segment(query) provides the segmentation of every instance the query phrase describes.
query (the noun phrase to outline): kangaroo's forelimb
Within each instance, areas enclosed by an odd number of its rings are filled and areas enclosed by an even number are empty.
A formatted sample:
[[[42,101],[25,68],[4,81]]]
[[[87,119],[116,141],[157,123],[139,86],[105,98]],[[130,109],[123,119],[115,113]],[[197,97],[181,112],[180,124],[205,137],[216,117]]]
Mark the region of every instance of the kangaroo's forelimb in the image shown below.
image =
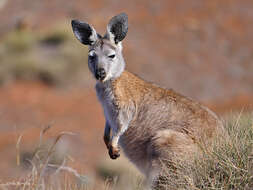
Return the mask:
[[[111,128],[108,121],[106,121],[104,132],[104,142],[108,150],[110,146],[111,135],[110,137],[111,129]]]
[[[118,143],[118,135],[115,135],[111,137],[111,127],[108,121],[106,121],[104,132],[104,142],[108,150],[108,152],[110,156],[111,159],[115,159],[119,157],[120,156],[119,152]]]
[[[111,128],[109,122],[107,122],[105,129],[105,135],[104,139],[106,143],[107,147],[109,151],[109,156],[110,154],[111,159],[115,159],[119,157],[120,155],[119,140],[121,135],[123,135],[126,130],[127,130],[132,117],[129,117],[129,114],[126,114],[126,112],[122,110],[117,113],[116,115],[116,121],[114,125],[115,125],[112,129],[112,134],[111,138],[108,143],[108,137],[110,137],[109,129]]]

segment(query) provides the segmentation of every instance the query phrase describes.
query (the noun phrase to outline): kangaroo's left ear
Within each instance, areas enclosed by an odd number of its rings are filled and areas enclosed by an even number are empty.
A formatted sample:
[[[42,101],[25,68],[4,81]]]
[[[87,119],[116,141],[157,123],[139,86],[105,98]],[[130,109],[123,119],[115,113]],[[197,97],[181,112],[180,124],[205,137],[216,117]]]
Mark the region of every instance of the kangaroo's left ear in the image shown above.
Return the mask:
[[[95,43],[97,41],[98,37],[98,36],[94,28],[88,24],[84,22],[82,22],[78,20],[72,20],[72,23],[71,21],[73,31],[77,39],[82,43],[86,45],[91,45]]]
[[[122,14],[117,15],[112,18],[107,26],[107,31],[106,36],[108,39],[116,44],[124,39],[127,33],[128,29],[128,16],[124,13],[120,13]]]

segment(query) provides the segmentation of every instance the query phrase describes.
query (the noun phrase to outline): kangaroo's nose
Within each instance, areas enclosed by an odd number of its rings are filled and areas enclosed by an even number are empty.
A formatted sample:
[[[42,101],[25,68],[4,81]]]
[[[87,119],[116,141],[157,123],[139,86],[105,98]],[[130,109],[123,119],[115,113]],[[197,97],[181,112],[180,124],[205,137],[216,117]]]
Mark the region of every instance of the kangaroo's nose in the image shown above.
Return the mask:
[[[103,81],[105,79],[106,75],[106,73],[104,69],[102,68],[98,68],[96,71],[95,76],[97,80]]]

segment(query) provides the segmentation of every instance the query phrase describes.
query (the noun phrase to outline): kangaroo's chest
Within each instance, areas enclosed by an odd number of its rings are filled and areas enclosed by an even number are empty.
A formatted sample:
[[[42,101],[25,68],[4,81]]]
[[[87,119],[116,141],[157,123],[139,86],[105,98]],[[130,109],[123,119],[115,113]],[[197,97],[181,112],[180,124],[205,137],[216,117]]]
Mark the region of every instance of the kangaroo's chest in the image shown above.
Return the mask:
[[[96,87],[96,92],[98,99],[101,104],[103,108],[105,117],[107,121],[108,122],[109,122],[113,130],[116,130],[116,122],[118,114],[118,107],[116,104],[114,95],[112,89],[108,84],[108,86],[99,84],[97,84]]]

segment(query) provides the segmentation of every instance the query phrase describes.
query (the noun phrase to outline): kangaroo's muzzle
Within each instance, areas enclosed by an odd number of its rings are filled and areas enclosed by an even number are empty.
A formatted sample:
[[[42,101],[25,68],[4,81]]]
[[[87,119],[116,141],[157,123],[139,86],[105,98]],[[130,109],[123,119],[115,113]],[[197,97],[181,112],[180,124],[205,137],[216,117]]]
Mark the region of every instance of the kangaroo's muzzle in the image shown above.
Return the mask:
[[[95,74],[95,78],[98,80],[103,81],[105,79],[106,75],[105,69],[101,68],[97,68],[99,69],[96,69]]]

